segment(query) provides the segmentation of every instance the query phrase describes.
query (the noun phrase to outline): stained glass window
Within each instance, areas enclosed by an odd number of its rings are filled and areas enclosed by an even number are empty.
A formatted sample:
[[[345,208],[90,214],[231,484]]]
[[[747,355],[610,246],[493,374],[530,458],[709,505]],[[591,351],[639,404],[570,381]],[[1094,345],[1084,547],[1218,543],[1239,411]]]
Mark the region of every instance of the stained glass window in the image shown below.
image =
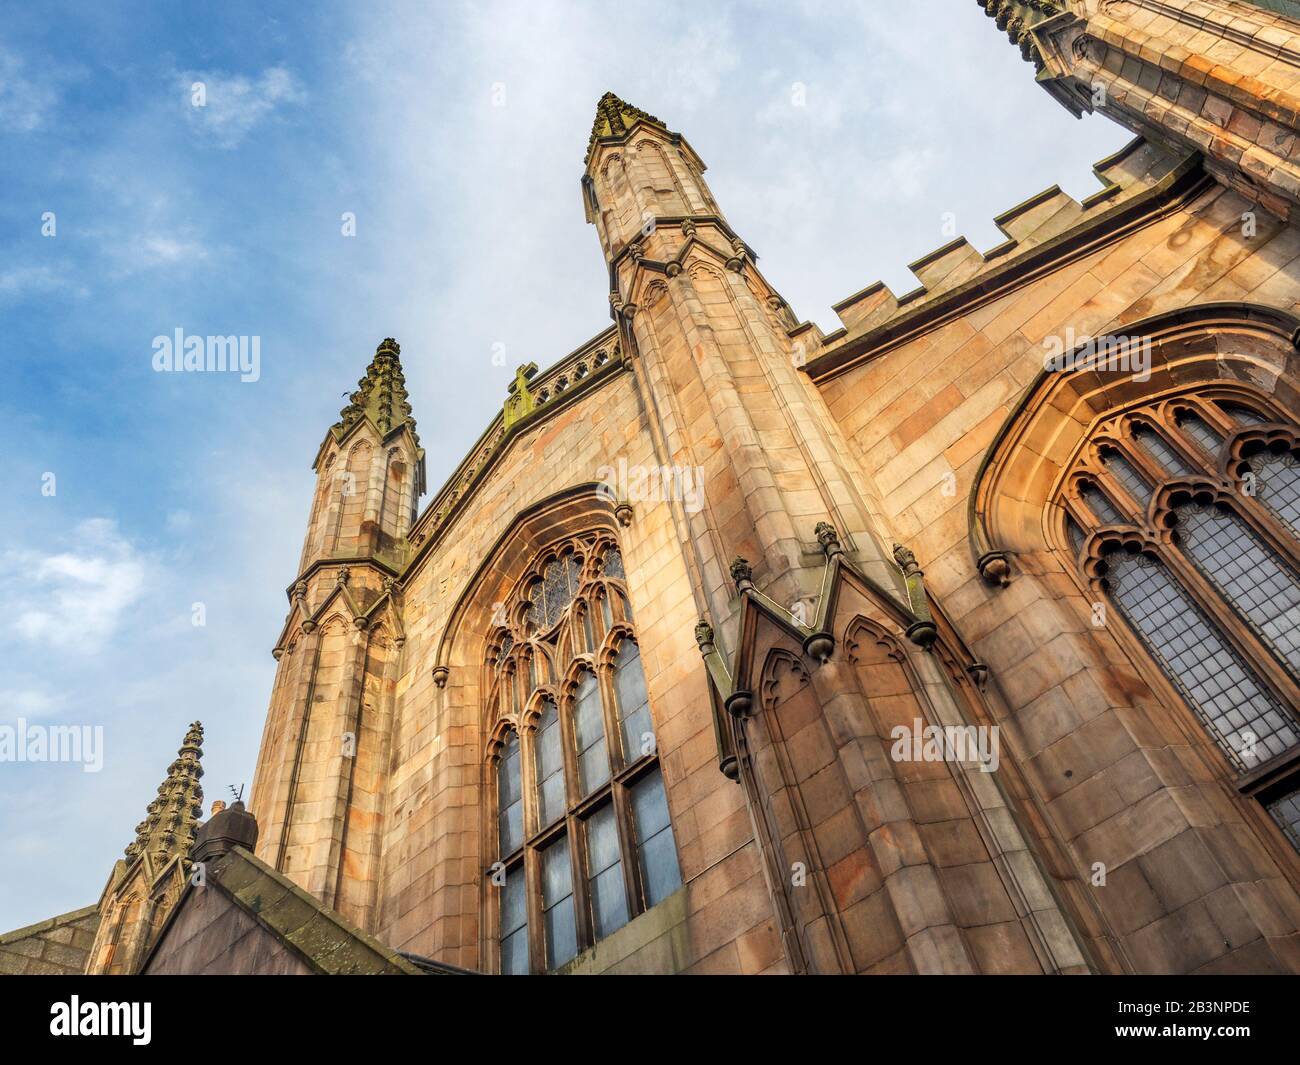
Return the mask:
[[[1152,556],[1120,554],[1110,566],[1110,587],[1115,600],[1201,718],[1227,757],[1242,769],[1250,769],[1300,742],[1300,737],[1293,720],[1252,669],[1220,633],[1198,605],[1169,575],[1165,566]]]
[[[505,604],[509,618],[524,614],[525,623],[496,644],[495,656],[511,663],[496,675],[495,703],[503,713],[516,713],[525,706],[539,707],[533,729],[508,733],[498,765],[497,851],[512,864],[499,894],[501,972],[527,972],[533,963],[557,968],[656,904],[680,885],[681,877],[653,735],[652,713],[639,649],[632,635],[621,554],[605,538],[588,534],[552,546],[531,569],[515,598]],[[600,568],[582,585],[583,560],[594,552]],[[529,899],[540,905],[543,919],[530,926],[527,917]],[[527,789],[522,788],[520,773],[525,757],[531,770]],[[616,616],[612,596],[622,596]]]
[[[1223,442],[1222,436],[1203,419],[1193,413],[1183,413],[1179,418],[1178,427],[1199,446],[1206,454],[1212,458],[1216,456]]]
[[[1126,457],[1114,450],[1108,449],[1102,452],[1101,458],[1104,466],[1138,504],[1144,511],[1151,496],[1151,486]]]
[[[638,860],[640,864],[647,906],[653,906],[674,892],[682,884],[671,828],[667,803],[660,771],[656,769],[633,785],[632,796],[636,830]]]
[[[578,754],[580,791],[585,796],[608,780],[610,773],[609,759],[605,740],[604,719],[598,683],[594,674],[588,672],[583,675],[576,692],[574,725]]]
[[[606,576],[618,579],[625,579],[622,557],[617,547],[611,547],[606,550],[601,567]]]
[[[1189,474],[1193,472],[1192,466],[1155,430],[1147,426],[1139,425],[1134,427],[1134,440],[1169,474]]]
[[[500,855],[504,858],[520,846],[523,840],[523,813],[520,765],[520,747],[518,734],[512,730],[506,738],[501,755],[501,760],[498,772],[499,844]]]
[[[1283,796],[1267,804],[1266,809],[1293,844],[1300,850],[1300,789]]]
[[[1250,454],[1251,440],[1241,469],[1246,488],[1219,505],[1185,502],[1169,514],[1145,514],[1157,487],[1116,445],[1101,444],[1101,471],[1084,467],[1082,475],[1099,483],[1079,487],[1089,512],[1067,517],[1066,534],[1077,558],[1095,532],[1109,545],[1104,585],[1112,601],[1243,781],[1241,787],[1252,786],[1252,771],[1270,761],[1271,782],[1262,803],[1290,841],[1300,847],[1300,759],[1300,700],[1295,682],[1300,678],[1300,571],[1280,540],[1285,527],[1300,534],[1300,467],[1292,456],[1297,441],[1277,435],[1272,450]],[[1185,477],[1218,481],[1227,437],[1214,425],[1224,413],[1239,427],[1285,425],[1245,403],[1217,402],[1219,413],[1192,393],[1172,401],[1158,401],[1133,411],[1133,443],[1163,471],[1160,486],[1177,486]],[[1123,549],[1107,529],[1116,524],[1131,526],[1144,542],[1141,551],[1132,554],[1133,536]],[[1141,511],[1130,514],[1124,495],[1131,495]],[[1091,569],[1076,571],[1092,581]]]
[[[1241,616],[1291,670],[1300,675],[1300,587],[1295,576],[1263,542],[1250,526],[1232,511],[1212,507],[1186,506],[1179,508],[1181,543],[1196,563],[1219,588]]]
[[[545,932],[545,948],[548,969],[558,967],[573,958],[577,952],[577,933],[573,900],[572,872],[567,836],[563,836],[545,848],[541,853],[543,917]]]
[[[619,843],[617,821],[613,804],[602,807],[586,821],[588,862],[591,904],[596,937],[600,938],[622,927],[628,920],[627,903]]]
[[[1295,532],[1300,533],[1300,468],[1292,454],[1277,455],[1267,453],[1251,457],[1249,464],[1256,477],[1256,495],[1261,501]]]
[[[554,701],[547,699],[543,705],[543,713],[538,721],[534,744],[538,798],[539,826],[549,825],[564,812],[566,805],[562,731],[557,707]]]
[[[501,973],[508,975],[518,975],[527,974],[529,970],[527,912],[527,889],[523,866],[519,865],[507,874],[501,895]]]
[[[614,663],[618,708],[625,761],[629,763],[654,750],[654,740],[639,649],[635,643],[626,640],[621,647]]]

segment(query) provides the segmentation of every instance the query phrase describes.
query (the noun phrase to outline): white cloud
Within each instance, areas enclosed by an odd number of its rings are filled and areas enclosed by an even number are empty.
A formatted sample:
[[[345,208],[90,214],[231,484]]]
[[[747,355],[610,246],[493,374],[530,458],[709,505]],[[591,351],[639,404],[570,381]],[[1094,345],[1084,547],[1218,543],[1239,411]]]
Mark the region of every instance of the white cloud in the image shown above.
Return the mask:
[[[66,703],[66,697],[61,695],[52,695],[47,692],[34,688],[0,689],[0,720],[10,720],[19,717],[31,720],[50,717]]]
[[[0,48],[0,132],[29,132],[42,128],[49,113],[57,102],[58,94],[48,79],[26,67],[22,59]]]
[[[0,301],[18,300],[28,296],[47,294],[62,291],[68,291],[78,295],[86,295],[85,289],[66,275],[49,266],[16,266],[0,271]]]
[[[307,98],[296,77],[285,67],[269,67],[255,78],[215,71],[205,72],[188,72],[177,75],[176,85],[184,95],[186,110],[192,125],[206,133],[220,148],[235,148],[258,125],[282,107],[302,103]],[[194,85],[202,83],[203,106],[194,106]]]
[[[134,546],[120,535],[115,521],[99,518],[81,522],[74,531],[69,549],[53,553],[18,551],[7,554],[0,569],[0,582],[17,635],[34,643],[88,651],[96,651],[117,631],[122,613],[142,597],[146,582],[146,562]]]

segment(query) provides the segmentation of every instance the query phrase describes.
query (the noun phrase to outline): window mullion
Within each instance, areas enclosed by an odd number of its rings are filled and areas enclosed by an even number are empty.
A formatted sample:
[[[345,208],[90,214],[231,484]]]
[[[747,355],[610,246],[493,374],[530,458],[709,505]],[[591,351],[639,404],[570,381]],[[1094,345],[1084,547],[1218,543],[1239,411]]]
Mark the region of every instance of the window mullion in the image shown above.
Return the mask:
[[[586,870],[589,866],[586,853],[586,835],[582,821],[571,812],[566,819],[573,887],[572,904],[575,908],[575,921],[577,932],[577,950],[579,954],[595,944],[594,920],[592,914]]]
[[[544,909],[541,868],[541,856],[537,848],[527,843],[524,848],[524,871],[527,896],[530,973],[544,973],[546,969],[546,955]]]
[[[618,832],[620,852],[624,872],[623,881],[628,910],[629,921],[644,911],[643,900],[645,896],[636,850],[633,818],[627,788],[615,781],[611,786],[611,801],[614,807]]]
[[[1181,548],[1172,544],[1161,544],[1159,553],[1173,576],[1197,602],[1216,626],[1221,634],[1259,675],[1261,681],[1268,685],[1294,716],[1300,710],[1300,688],[1278,661],[1272,650],[1260,640],[1227,600],[1226,595],[1218,589]]]

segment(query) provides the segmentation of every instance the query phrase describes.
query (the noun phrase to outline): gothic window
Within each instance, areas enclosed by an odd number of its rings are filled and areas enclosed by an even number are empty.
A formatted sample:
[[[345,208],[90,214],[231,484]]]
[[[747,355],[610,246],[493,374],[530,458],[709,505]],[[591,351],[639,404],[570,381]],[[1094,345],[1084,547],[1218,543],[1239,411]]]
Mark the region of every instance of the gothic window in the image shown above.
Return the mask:
[[[1300,545],[1300,431],[1264,402],[1189,395],[1137,406],[1099,425],[1064,480],[1059,501],[1064,511],[1063,540],[1078,561],[1080,572],[1099,602],[1110,603],[1200,721],[1233,770],[1244,793],[1255,796],[1291,842],[1300,849]]]
[[[621,555],[606,533],[589,533],[555,543],[531,565],[499,616],[509,621],[490,635],[484,658],[496,788],[495,836],[486,852],[498,856],[489,878],[496,891],[500,972],[517,973],[554,970],[677,890],[682,882],[654,733],[641,655],[628,601]]]

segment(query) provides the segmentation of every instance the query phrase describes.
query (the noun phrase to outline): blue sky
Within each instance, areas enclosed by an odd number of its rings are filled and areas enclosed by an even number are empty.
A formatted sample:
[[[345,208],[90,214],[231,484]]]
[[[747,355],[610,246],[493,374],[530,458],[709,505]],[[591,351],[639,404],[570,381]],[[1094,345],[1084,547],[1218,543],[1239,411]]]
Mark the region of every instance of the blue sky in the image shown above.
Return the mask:
[[[315,449],[383,336],[397,336],[435,490],[500,406],[515,364],[549,364],[607,326],[606,277],[595,233],[583,220],[578,177],[597,98],[610,89],[684,133],[706,162],[716,199],[798,314],[833,329],[832,304],[881,277],[901,293],[915,284],[905,265],[943,242],[946,213],[978,248],[1001,242],[990,218],[1054,182],[1079,197],[1099,188],[1088,167],[1129,139],[1103,119],[1074,120],[1033,83],[1032,67],[970,0],[759,5],[656,2],[600,3],[205,5],[77,4],[8,7],[0,35],[0,455],[0,721],[104,726],[104,769],[87,774],[74,764],[0,764],[0,932],[94,902],[193,718],[204,721],[207,803],[251,778],[273,673],[272,656],[306,525]],[[174,332],[261,337],[261,377],[154,373],[152,339]],[[356,215],[356,236],[341,234],[343,213]],[[193,106],[193,83],[205,86],[206,106]]]

